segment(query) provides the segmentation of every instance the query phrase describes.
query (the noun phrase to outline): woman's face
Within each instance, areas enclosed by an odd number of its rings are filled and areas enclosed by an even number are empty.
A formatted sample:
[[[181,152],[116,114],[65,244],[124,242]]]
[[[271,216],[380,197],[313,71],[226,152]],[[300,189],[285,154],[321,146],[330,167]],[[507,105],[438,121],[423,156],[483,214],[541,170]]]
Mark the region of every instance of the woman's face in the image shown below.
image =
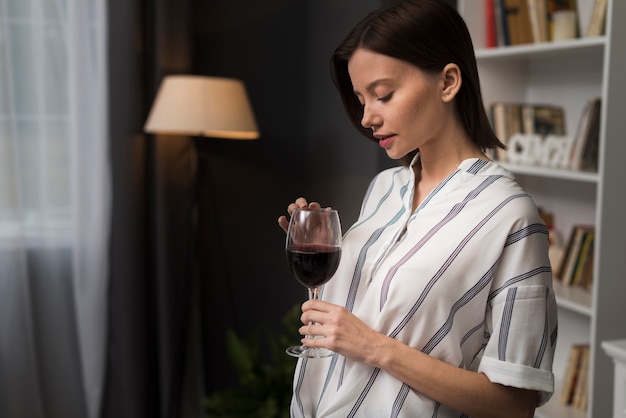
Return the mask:
[[[398,159],[418,148],[422,152],[435,143],[433,139],[439,137],[445,126],[445,102],[442,98],[444,83],[442,78],[437,74],[429,74],[406,62],[359,47],[354,53],[348,63],[348,70],[355,93],[363,107],[363,117],[361,123],[363,127],[372,129],[374,135],[378,140],[380,146],[385,149],[390,158]]]

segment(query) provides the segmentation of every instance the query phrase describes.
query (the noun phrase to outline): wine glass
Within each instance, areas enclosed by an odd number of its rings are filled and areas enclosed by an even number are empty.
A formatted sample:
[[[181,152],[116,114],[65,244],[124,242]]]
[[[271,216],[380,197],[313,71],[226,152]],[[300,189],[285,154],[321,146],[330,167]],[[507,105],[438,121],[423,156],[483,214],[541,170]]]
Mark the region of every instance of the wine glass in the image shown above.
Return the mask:
[[[286,257],[291,270],[297,280],[308,289],[308,299],[317,299],[319,287],[328,281],[336,271],[340,260],[342,236],[341,227],[338,212],[332,209],[296,208],[291,215],[286,240]],[[285,351],[291,356],[313,358],[328,357],[334,353],[330,350],[319,348],[313,348],[302,345],[290,347]],[[316,338],[311,335],[305,338]]]

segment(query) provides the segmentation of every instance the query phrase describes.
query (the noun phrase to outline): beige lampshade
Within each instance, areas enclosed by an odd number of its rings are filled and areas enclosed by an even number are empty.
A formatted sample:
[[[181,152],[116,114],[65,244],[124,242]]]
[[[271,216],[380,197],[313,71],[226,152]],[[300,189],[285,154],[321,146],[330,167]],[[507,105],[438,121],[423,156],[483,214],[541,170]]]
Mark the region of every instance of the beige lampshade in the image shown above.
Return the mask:
[[[245,90],[244,84],[239,80],[215,77],[180,75],[171,75],[163,79],[144,128],[145,132],[164,135],[187,135],[234,139],[257,139],[259,135],[257,124]]]

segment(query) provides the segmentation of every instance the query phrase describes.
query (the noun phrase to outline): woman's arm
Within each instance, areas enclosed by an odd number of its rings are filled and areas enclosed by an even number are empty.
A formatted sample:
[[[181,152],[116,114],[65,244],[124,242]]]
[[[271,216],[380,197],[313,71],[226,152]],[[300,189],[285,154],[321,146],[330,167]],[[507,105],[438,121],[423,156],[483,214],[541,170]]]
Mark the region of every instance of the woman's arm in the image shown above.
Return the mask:
[[[533,417],[538,398],[537,391],[520,389],[493,383],[482,373],[465,370],[439,360],[394,339],[373,330],[345,308],[318,300],[313,300],[303,303],[302,322],[306,324],[311,322],[315,325],[305,325],[300,328],[301,335],[321,335],[326,338],[314,339],[303,339],[302,342],[313,347],[325,347],[356,361],[365,363],[382,369],[419,392],[445,405],[474,417]]]
[[[379,367],[423,394],[456,410],[461,411],[473,417],[533,417],[538,398],[537,392],[533,391],[510,387],[490,382],[486,375],[482,373],[470,371],[456,367],[421,352],[385,335],[380,334],[372,341],[376,346],[369,364]]]

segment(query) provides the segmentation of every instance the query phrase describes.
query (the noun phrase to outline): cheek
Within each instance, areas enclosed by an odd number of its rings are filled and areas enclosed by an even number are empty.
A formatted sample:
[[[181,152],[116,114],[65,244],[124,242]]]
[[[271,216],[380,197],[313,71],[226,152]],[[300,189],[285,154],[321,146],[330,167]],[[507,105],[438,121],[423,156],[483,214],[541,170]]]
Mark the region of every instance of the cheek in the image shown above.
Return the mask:
[[[402,113],[402,117],[408,124],[413,129],[423,130],[424,129],[434,122],[432,118],[436,117],[436,112],[432,112],[432,106],[429,106],[425,103],[419,102],[413,102],[404,107]]]
[[[436,126],[440,125],[443,120],[444,110],[437,98],[431,95],[429,96],[422,96],[421,100],[417,100],[412,103],[409,108],[413,116],[413,119],[416,124],[421,125],[425,128],[429,128],[436,129]]]

